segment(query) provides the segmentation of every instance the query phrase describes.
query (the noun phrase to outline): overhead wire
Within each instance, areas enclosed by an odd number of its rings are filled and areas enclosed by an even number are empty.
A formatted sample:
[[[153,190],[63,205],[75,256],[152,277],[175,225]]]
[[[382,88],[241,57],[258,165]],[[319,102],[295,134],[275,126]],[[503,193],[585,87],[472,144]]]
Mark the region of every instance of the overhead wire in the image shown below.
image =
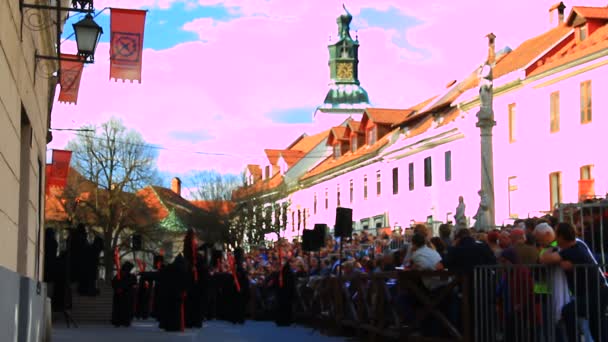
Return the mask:
[[[136,143],[118,139],[114,141],[127,145],[137,146],[160,150],[175,151],[200,155],[211,156],[231,157],[238,158],[262,158],[266,156],[263,154],[238,154],[223,152],[208,152],[178,147],[169,147],[158,144],[143,142],[145,143]],[[77,129],[55,129],[55,131],[64,132],[68,132],[74,135],[100,141],[105,141],[105,138],[93,135],[93,130],[89,131],[85,131]],[[319,153],[307,153],[299,159],[312,158],[321,158],[328,157],[332,154],[326,153],[323,154]],[[274,150],[281,150],[279,149],[271,149]]]

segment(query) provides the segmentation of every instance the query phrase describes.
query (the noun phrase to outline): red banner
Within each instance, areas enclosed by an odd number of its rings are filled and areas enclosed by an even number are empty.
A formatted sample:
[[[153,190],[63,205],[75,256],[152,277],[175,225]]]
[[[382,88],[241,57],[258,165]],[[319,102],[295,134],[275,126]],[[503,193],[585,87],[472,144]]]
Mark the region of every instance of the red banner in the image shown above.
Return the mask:
[[[60,69],[60,82],[61,88],[58,100],[61,103],[70,103],[77,104],[78,92],[83,69],[84,63],[80,61],[82,58],[76,55],[66,54],[61,54]]]
[[[121,9],[111,8],[111,21],[110,68],[110,79],[114,78],[117,82],[118,79],[134,81],[135,79],[141,84],[141,75],[143,51],[143,44],[146,10],[141,10]]]
[[[71,157],[72,151],[57,150],[53,150],[52,155],[52,164],[47,166],[47,188],[53,187],[57,187],[64,188],[67,183],[67,179]]]

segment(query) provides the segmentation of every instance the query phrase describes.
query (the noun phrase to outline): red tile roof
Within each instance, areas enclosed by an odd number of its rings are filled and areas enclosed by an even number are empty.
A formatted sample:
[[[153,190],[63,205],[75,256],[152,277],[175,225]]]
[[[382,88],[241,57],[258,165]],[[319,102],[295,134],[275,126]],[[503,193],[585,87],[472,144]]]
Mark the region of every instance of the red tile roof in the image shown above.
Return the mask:
[[[272,190],[276,189],[283,184],[283,177],[280,173],[276,173],[271,179],[256,182],[252,185],[244,187],[241,187],[233,191],[232,195],[232,199],[235,200],[246,198],[253,195]]]
[[[262,171],[260,166],[259,165],[249,164],[247,165],[247,169],[252,176],[256,179],[261,179],[262,175]]]
[[[532,71],[528,76],[533,76],[576,60],[583,57],[608,48],[608,25],[604,25],[596,30],[586,39],[582,41],[573,40],[569,42],[549,58],[541,65]]]
[[[299,161],[306,155],[303,151],[295,150],[284,150],[280,152],[283,159],[284,159],[288,166],[288,167],[292,167],[294,165]]]
[[[267,156],[270,163],[270,165],[277,165],[281,150],[271,149],[266,149],[264,150]]]
[[[235,202],[222,200],[212,201],[196,200],[191,202],[192,204],[201,209],[209,213],[213,213],[215,212],[224,215],[229,215],[233,211],[236,206]]]
[[[375,108],[367,108],[364,113],[364,116],[367,116],[370,120],[376,124],[387,125],[391,125],[396,123],[401,122],[407,118],[410,114],[415,111],[412,109],[397,109]]]
[[[336,140],[349,141],[348,137],[345,137],[346,132],[347,128],[343,126],[336,126],[338,127],[333,127],[330,132],[329,137],[326,144],[328,146],[330,146],[334,144]]]
[[[184,224],[190,228],[204,228],[208,220],[208,214],[203,210],[174,192],[173,190],[157,186],[148,186],[137,192],[137,196],[142,199],[148,209],[148,215],[152,224],[159,223],[168,216],[171,211],[174,211],[177,216]]]
[[[306,136],[302,138],[295,144],[288,149],[292,150],[296,150],[301,151],[305,153],[309,152],[317,146],[325,139],[329,136],[330,130],[326,130],[324,131],[310,136]]]
[[[567,24],[571,25],[575,17],[579,15],[587,19],[597,19],[608,20],[608,7],[599,7],[577,6],[573,6],[570,14],[567,21]]]
[[[353,131],[359,133],[363,134],[364,133],[360,131],[361,122],[353,120],[350,120],[347,124],[347,126],[346,127],[350,129],[351,133]]]
[[[324,173],[339,166],[346,164],[346,163],[361,159],[365,157],[371,157],[377,153],[383,147],[387,145],[390,137],[395,131],[394,129],[393,131],[377,141],[374,145],[370,146],[366,145],[356,150],[355,152],[349,151],[337,159],[335,159],[333,155],[327,158],[319,164],[307,172],[301,179],[304,180]]]

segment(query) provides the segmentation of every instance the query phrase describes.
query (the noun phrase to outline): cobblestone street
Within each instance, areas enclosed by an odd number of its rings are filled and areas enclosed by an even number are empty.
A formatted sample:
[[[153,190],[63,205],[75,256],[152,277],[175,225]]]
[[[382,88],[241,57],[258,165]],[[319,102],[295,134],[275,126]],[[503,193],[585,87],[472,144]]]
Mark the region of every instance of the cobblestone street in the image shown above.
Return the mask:
[[[343,338],[323,336],[309,328],[299,327],[279,328],[272,322],[247,321],[245,325],[240,326],[218,321],[206,322],[204,328],[199,330],[188,330],[183,333],[169,333],[158,329],[156,323],[152,321],[146,322],[137,322],[130,328],[115,328],[111,326],[102,326],[84,325],[74,329],[68,329],[62,324],[54,325],[52,342],[162,342],[209,341],[236,342],[262,342],[281,341],[298,342],[311,341],[330,342],[347,341]]]

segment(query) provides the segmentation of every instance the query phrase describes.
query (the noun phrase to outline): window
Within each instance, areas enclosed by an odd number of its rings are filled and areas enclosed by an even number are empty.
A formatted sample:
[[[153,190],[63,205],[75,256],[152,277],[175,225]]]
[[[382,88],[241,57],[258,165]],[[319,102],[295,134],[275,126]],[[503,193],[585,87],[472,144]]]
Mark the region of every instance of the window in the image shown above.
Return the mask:
[[[349,195],[350,203],[352,203],[354,198],[354,181],[351,179],[349,183]]]
[[[431,157],[428,157],[424,159],[424,182],[426,187],[428,187],[432,186],[432,162]]]
[[[358,148],[357,143],[358,142],[357,135],[354,135],[351,139],[351,150],[354,154]]]
[[[379,169],[376,174],[377,174],[377,196],[380,196],[381,194],[381,172]]]
[[[415,186],[414,179],[414,163],[409,163],[409,189],[410,191],[414,190],[414,184]]]
[[[512,143],[516,141],[516,105],[517,104],[513,103],[508,105],[508,125],[509,143]]]
[[[313,214],[316,214],[317,212],[317,195],[315,191],[314,195],[313,206]]]
[[[367,177],[365,174],[364,178],[363,195],[364,200],[368,199],[367,198]]]
[[[592,176],[592,171],[593,165],[585,165],[587,166],[582,166],[580,169],[580,180],[589,180],[593,179]]]
[[[579,185],[579,201],[583,201],[587,199],[594,198],[595,196],[595,184],[592,174],[593,165],[585,165],[580,168],[580,179],[578,183]]]
[[[518,218],[518,214],[514,212],[513,203],[515,202],[516,192],[518,189],[517,181],[517,177],[513,176],[508,178],[508,199],[509,213],[509,217],[514,219]]]
[[[550,94],[550,133],[558,132],[560,129],[560,95],[558,91],[557,91]]]
[[[562,198],[561,189],[561,172],[555,172],[550,174],[550,201],[551,209],[554,209],[557,204],[561,203]]]
[[[398,168],[393,168],[392,171],[393,189],[393,195],[398,194],[398,187],[399,189],[398,182]]]
[[[592,101],[591,80],[580,83],[580,90],[581,112],[581,123],[584,124],[592,122]]]
[[[327,210],[329,206],[328,192],[328,188],[326,188],[325,191],[325,209]]]
[[[587,25],[585,24],[586,25],[582,25],[579,29],[579,37],[580,41],[582,41],[586,39],[588,34]]]
[[[340,202],[340,184],[337,184],[337,206],[339,207],[341,203]]]
[[[340,143],[337,143],[333,145],[334,157],[336,159],[340,157],[341,153]]]
[[[375,144],[377,136],[377,128],[375,125],[368,130],[367,144],[370,145],[371,145]]]
[[[452,165],[451,151],[446,151],[444,157],[445,155],[445,181],[448,182],[452,180]]]
[[[269,179],[270,177],[270,166],[268,165],[266,166],[265,167],[265,179]]]

